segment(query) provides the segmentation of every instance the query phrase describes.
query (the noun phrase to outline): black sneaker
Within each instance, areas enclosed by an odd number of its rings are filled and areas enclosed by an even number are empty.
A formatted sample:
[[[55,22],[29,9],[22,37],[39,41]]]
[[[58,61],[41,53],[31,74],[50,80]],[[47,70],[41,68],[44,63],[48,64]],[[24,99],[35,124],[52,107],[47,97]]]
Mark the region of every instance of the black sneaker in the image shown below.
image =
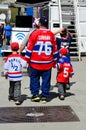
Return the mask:
[[[47,103],[47,98],[45,97],[41,97],[42,104],[43,103]]]
[[[31,101],[35,102],[39,102],[40,100],[40,99],[39,95],[34,95],[31,97]]]
[[[13,97],[9,97],[8,100],[11,101],[15,101]]]

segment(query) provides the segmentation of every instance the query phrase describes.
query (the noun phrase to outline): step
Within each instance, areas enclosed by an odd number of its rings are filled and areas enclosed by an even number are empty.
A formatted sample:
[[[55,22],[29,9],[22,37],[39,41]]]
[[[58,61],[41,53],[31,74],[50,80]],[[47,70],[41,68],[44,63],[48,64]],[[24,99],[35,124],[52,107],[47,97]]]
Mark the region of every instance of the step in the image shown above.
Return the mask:
[[[70,46],[73,47],[78,47],[78,43],[76,42],[71,42]]]
[[[70,51],[73,52],[78,51],[78,47],[76,46],[72,46],[74,47],[70,46]]]
[[[78,54],[79,53],[78,50],[74,50],[70,49],[70,53],[72,54],[76,54],[74,53]]]
[[[71,61],[79,61],[79,56],[70,56]]]

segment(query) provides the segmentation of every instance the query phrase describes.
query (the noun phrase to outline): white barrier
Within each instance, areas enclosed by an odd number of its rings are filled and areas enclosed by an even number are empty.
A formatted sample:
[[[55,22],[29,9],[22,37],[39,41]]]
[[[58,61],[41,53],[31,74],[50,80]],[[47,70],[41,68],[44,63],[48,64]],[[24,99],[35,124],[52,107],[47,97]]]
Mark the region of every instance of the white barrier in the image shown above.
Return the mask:
[[[79,37],[79,61],[81,58],[81,53],[86,53],[86,37]]]

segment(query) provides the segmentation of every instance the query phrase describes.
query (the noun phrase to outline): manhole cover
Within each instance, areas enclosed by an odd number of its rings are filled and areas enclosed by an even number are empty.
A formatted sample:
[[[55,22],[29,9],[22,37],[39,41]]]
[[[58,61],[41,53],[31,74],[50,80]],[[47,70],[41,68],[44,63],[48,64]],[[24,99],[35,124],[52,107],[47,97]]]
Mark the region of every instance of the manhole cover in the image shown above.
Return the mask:
[[[79,119],[73,110],[70,106],[40,106],[36,107],[12,107],[0,108],[0,123],[18,123],[22,122],[20,123],[25,122],[64,122],[75,121],[79,121]]]

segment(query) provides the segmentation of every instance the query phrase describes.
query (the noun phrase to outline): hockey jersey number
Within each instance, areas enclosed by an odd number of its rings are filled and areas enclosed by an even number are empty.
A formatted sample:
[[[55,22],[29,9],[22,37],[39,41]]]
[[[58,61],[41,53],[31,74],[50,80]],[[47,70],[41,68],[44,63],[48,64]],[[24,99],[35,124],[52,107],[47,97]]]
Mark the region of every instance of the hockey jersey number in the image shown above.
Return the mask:
[[[63,74],[64,73],[63,75],[66,79],[69,75],[69,68],[66,68],[65,66],[64,70]]]
[[[42,55],[40,54],[44,52],[46,55],[51,55],[52,50],[52,46],[51,42],[48,42],[48,41],[44,43],[45,42],[40,41],[42,42],[37,42],[37,45],[39,45],[38,55]]]

